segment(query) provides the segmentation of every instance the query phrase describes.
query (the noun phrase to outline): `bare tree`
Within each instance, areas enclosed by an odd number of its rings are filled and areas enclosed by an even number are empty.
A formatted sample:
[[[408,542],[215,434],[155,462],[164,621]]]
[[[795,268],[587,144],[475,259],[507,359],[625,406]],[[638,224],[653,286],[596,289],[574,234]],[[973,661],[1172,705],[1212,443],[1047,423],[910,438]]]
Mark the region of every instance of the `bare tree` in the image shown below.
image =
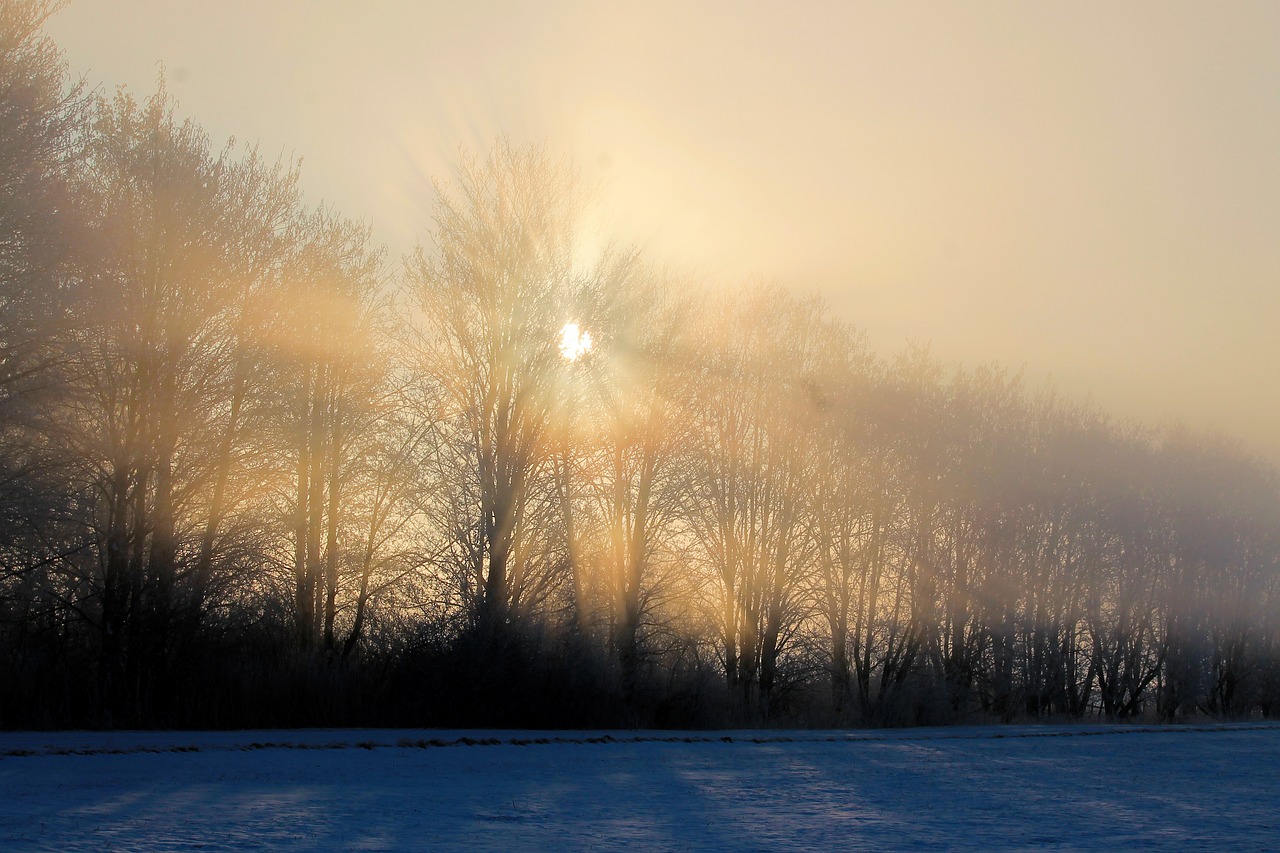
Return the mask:
[[[695,442],[698,464],[692,473],[687,503],[691,526],[701,545],[717,595],[710,609],[720,638],[727,684],[766,717],[779,679],[779,664],[809,606],[802,593],[804,577],[814,566],[813,543],[804,523],[816,462],[811,449],[819,412],[824,402],[817,375],[823,366],[817,356],[822,311],[816,302],[795,302],[778,289],[760,288],[750,292],[736,307],[714,304],[708,327],[702,395],[698,402]]]
[[[307,649],[318,643],[333,652],[341,556],[339,538],[346,516],[350,468],[359,463],[361,443],[378,432],[381,397],[389,391],[388,364],[378,351],[380,252],[370,248],[367,228],[339,218],[322,209],[300,221],[295,251],[285,267],[280,332],[274,345],[288,390],[282,413],[290,425],[288,441],[296,486],[289,511],[293,529],[295,624],[300,645]]]
[[[558,512],[550,472],[557,443],[551,427],[559,393],[561,328],[589,300],[596,259],[580,260],[578,227],[583,201],[573,170],[536,148],[516,149],[504,141],[483,161],[465,158],[455,186],[438,188],[433,248],[420,248],[408,264],[408,284],[418,301],[417,372],[436,392],[437,422],[444,433],[437,475],[452,487],[440,519],[455,547],[458,589],[486,632],[548,601],[564,578],[556,544],[548,536]]]
[[[234,437],[243,388],[242,329],[248,294],[257,275],[245,236],[272,237],[292,195],[292,172],[263,165],[252,153],[238,160],[230,147],[216,155],[198,125],[174,120],[172,103],[162,87],[141,105],[125,92],[97,103],[88,158],[77,184],[91,210],[91,230],[101,251],[82,263],[86,297],[79,310],[83,327],[66,337],[74,387],[58,414],[61,449],[77,465],[77,478],[94,503],[90,526],[99,565],[85,567],[96,591],[86,610],[100,631],[107,693],[139,695],[151,673],[163,673],[183,603],[202,606],[208,566],[200,562],[198,542],[210,536],[210,519],[226,515],[226,493],[217,494],[229,460],[228,429]],[[178,587],[187,584],[194,561],[196,595],[184,594]]]
[[[80,132],[86,103],[82,85],[70,83],[61,52],[40,30],[46,20],[64,4],[50,0],[13,0],[0,7],[0,308],[0,414],[13,418],[20,394],[48,381],[39,375],[55,356],[49,345],[66,326],[71,293],[67,262],[81,233],[69,178],[84,136]]]
[[[592,317],[598,343],[567,391],[575,405],[565,408],[561,429],[564,448],[557,461],[557,482],[567,516],[577,519],[565,531],[579,541],[574,551],[575,572],[583,575],[578,609],[597,608],[607,621],[608,642],[621,668],[624,700],[633,701],[645,652],[642,633],[647,623],[656,629],[660,605],[681,591],[671,587],[673,536],[677,536],[682,449],[688,438],[689,409],[696,370],[689,369],[693,347],[686,319],[691,310],[687,299],[676,297],[669,281],[631,262],[629,276],[612,275],[601,291],[601,304]]]

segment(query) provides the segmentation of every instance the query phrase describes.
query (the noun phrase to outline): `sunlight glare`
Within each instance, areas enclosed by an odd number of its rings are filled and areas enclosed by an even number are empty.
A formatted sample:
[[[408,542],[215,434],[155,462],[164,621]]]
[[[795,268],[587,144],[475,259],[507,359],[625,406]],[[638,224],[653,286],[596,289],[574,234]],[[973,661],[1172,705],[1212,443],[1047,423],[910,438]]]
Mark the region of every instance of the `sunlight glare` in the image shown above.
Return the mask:
[[[564,358],[571,362],[575,361],[581,356],[590,351],[592,347],[592,339],[589,332],[581,331],[577,323],[569,322],[562,328],[559,349]]]

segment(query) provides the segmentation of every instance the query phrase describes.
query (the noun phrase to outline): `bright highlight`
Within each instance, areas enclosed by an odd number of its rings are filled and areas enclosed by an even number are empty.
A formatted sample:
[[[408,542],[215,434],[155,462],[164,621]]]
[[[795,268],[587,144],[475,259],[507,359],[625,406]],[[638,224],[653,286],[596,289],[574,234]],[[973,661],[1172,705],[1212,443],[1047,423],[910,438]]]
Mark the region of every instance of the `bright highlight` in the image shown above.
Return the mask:
[[[581,356],[590,351],[592,347],[592,339],[589,332],[581,331],[577,323],[569,322],[562,329],[559,347],[560,352],[564,358],[571,362],[575,361]]]

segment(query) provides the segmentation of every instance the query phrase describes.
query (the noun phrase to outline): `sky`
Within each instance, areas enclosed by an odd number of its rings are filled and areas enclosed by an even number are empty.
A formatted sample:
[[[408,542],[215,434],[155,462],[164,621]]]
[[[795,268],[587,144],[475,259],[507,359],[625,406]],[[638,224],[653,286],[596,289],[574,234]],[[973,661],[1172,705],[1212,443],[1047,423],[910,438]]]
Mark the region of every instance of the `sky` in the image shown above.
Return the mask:
[[[1126,418],[1223,430],[1280,463],[1280,3],[782,2],[414,2],[410,0],[74,0],[47,25],[73,70],[107,91],[119,84],[149,94],[162,64],[180,109],[220,141],[232,135],[268,153],[302,157],[307,197],[371,223],[376,236],[397,254],[430,237],[433,177],[448,180],[462,148],[484,154],[500,134],[571,158],[597,193],[600,230],[662,262],[726,286],[753,280],[781,281],[798,293],[821,292],[837,315],[865,331],[872,348],[888,356],[911,342],[926,343],[946,362],[999,363]]]

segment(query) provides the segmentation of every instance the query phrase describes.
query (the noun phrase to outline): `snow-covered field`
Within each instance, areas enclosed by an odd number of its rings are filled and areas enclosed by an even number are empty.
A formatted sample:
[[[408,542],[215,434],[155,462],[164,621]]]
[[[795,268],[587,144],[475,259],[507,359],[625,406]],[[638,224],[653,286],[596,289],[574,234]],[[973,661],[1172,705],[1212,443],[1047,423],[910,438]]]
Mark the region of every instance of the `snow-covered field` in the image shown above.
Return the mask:
[[[1101,849],[1280,850],[1280,725],[1242,725],[1157,729],[1137,727],[1005,727],[866,732],[539,732],[343,731],[51,733],[0,733],[0,850],[605,850]]]

